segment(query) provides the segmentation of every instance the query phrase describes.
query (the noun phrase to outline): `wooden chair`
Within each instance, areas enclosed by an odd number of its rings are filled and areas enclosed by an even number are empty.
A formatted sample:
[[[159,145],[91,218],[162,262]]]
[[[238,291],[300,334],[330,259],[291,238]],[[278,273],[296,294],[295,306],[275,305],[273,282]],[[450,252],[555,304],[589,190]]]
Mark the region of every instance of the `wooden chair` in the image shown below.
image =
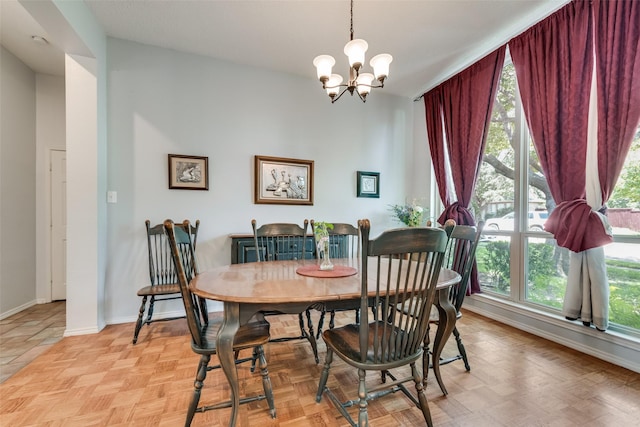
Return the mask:
[[[328,230],[329,236],[330,258],[353,258],[360,257],[360,237],[358,228],[348,223],[332,223],[333,229]],[[326,313],[329,312],[330,316],[329,328],[332,329],[335,324],[335,315],[336,311],[353,310],[352,303],[347,304],[339,301],[335,301],[312,306],[321,312],[318,324],[316,339],[320,337],[324,323]],[[310,222],[312,234],[315,236],[315,222],[312,218]],[[355,313],[356,323],[359,323],[359,310],[355,308]],[[321,257],[316,247],[315,253],[318,259]]]
[[[307,232],[309,221],[305,219],[302,227],[292,223],[274,223],[264,224],[258,227],[255,218],[251,221],[254,237],[254,243],[257,261],[261,262],[283,260],[304,259],[312,256],[312,249],[307,250]],[[307,340],[311,345],[315,360],[319,362],[318,352],[310,312],[307,308],[306,312],[308,331],[305,330],[303,313],[298,314],[299,319],[300,335],[284,337],[272,338],[270,342],[281,342],[295,340]],[[278,312],[264,312],[265,316],[282,314]]]
[[[480,239],[484,223],[480,222],[478,226],[458,225],[452,220],[448,220],[444,226],[445,231],[449,236],[445,258],[444,267],[458,272],[461,276],[461,281],[456,285],[451,287],[449,291],[449,300],[456,310],[456,320],[462,316],[461,311],[475,261],[476,250]],[[470,367],[465,349],[456,325],[453,330],[458,350],[458,355],[433,361],[434,373],[443,394],[447,394],[446,388],[443,383],[438,367],[459,360],[463,360],[466,370],[470,372]],[[431,312],[430,322],[437,324],[439,316],[438,310],[434,307]],[[428,348],[429,335],[424,348]],[[428,367],[429,363],[427,358],[424,367]],[[425,378],[428,371],[425,368]]]
[[[222,402],[212,405],[198,407],[202,388],[208,371],[219,368],[221,365],[209,366],[211,356],[216,354],[216,340],[222,319],[204,323],[201,312],[201,299],[191,292],[188,285],[190,281],[198,272],[195,255],[191,241],[183,229],[188,229],[189,224],[186,220],[182,225],[174,223],[170,220],[165,220],[164,225],[169,242],[172,257],[185,310],[188,325],[192,340],[191,346],[193,351],[200,356],[194,384],[194,392],[186,415],[185,426],[190,426],[196,412],[204,412],[209,410],[230,407],[231,401]],[[264,394],[240,399],[240,404],[266,399],[273,419],[276,414],[272,388],[263,347],[269,340],[269,323],[263,320],[242,325],[235,336],[233,346],[236,356],[236,364],[252,360],[254,356],[241,359],[237,358],[238,352],[247,349],[253,349],[253,353],[257,356],[263,384]]]
[[[362,240],[361,275],[361,323],[327,330],[322,335],[327,347],[326,358],[315,401],[320,402],[323,394],[327,394],[340,412],[352,425],[368,426],[367,401],[401,390],[421,410],[428,426],[433,425],[424,390],[423,376],[416,367],[416,362],[422,357],[424,340],[428,330],[429,314],[433,301],[446,247],[447,237],[443,230],[422,227],[387,230],[373,240],[369,240],[370,226],[369,220],[365,219],[358,222]],[[326,385],[334,353],[350,366],[358,369],[358,399],[341,402]],[[369,388],[366,382],[366,374],[369,370],[386,372],[392,381]],[[411,375],[398,378],[389,370],[408,365],[411,369]],[[345,408],[356,405],[359,409],[357,425]],[[414,380],[417,399],[403,383]],[[400,304],[410,304],[409,314],[395,308]],[[374,263],[375,273],[369,276],[369,262]]]
[[[153,319],[154,306],[156,301],[172,300],[181,298],[176,272],[172,261],[170,248],[163,224],[157,224],[151,228],[149,219],[145,221],[148,249],[148,256],[150,284],[138,290],[137,295],[143,298],[134,332],[133,345],[137,342],[139,333],[143,325],[148,325],[157,321],[166,321],[184,318],[184,316],[157,319]],[[195,249],[200,222],[198,219],[193,227],[190,223],[188,231]],[[205,305],[202,312],[206,320],[207,312]],[[182,228],[185,223],[177,225]],[[147,314],[145,319],[145,310]]]

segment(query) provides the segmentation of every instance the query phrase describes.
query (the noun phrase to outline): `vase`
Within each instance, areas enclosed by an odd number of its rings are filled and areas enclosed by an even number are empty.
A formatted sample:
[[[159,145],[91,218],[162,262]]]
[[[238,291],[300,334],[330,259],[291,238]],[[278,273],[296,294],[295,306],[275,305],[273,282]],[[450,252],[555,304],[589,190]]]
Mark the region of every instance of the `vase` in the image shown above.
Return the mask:
[[[320,265],[320,270],[333,270],[334,267],[330,259],[329,241],[327,236],[326,240],[323,240],[321,243],[322,250],[321,251],[322,261]]]

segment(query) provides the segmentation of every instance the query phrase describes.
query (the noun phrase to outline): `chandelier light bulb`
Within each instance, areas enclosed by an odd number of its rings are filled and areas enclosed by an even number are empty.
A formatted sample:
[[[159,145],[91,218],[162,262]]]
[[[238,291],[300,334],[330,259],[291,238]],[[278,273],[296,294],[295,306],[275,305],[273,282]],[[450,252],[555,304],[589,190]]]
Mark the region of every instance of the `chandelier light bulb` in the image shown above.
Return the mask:
[[[370,92],[371,88],[371,84],[374,78],[374,75],[370,73],[363,73],[358,76],[356,81],[357,85],[357,90],[360,95],[365,96]]]
[[[349,60],[349,65],[357,70],[360,68],[365,61],[365,53],[368,49],[368,45],[366,41],[362,39],[354,39],[347,43],[344,48],[344,53],[348,56]]]
[[[389,54],[380,54],[373,57],[370,62],[370,66],[374,69],[375,78],[381,82],[388,76],[389,70],[389,66],[393,59],[393,57]]]
[[[332,74],[325,86],[326,86],[326,90],[328,95],[333,98],[335,96],[339,93],[341,87],[340,86],[343,80],[342,76],[338,74]]]
[[[317,69],[317,76],[320,81],[324,81],[328,80],[332,73],[332,68],[335,64],[335,60],[332,56],[328,55],[319,55],[313,60],[313,64]]]

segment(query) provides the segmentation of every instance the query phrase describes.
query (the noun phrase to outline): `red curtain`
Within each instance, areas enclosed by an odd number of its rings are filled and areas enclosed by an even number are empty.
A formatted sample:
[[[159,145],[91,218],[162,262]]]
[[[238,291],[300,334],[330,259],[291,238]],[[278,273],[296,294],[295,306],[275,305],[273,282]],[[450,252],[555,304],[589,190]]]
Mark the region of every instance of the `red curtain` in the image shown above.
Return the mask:
[[[557,206],[551,213],[545,225],[545,230],[553,233],[558,245],[577,252],[600,246],[611,241],[597,215],[586,202],[585,184],[589,99],[593,65],[593,36],[588,2],[578,1],[569,4],[545,20],[509,42],[509,46],[516,72],[526,118],[540,162]]]
[[[505,47],[503,46],[455,76],[424,95],[427,132],[432,160],[441,198],[446,208],[437,220],[442,225],[448,219],[454,219],[457,224],[476,224],[468,209],[482,159],[494,100],[505,56]],[[456,188],[450,189],[447,184],[447,159]],[[450,195],[454,191],[458,201],[452,203]],[[446,139],[443,135],[443,120]]]
[[[594,0],[593,5],[594,28],[595,40],[598,119],[598,168],[603,204],[609,199],[619,175],[640,120],[640,1],[610,1]]]
[[[441,225],[448,219],[454,219],[457,224],[475,225],[475,220],[468,209],[481,165],[495,97],[504,61],[506,47],[503,46],[442,84],[442,105],[447,147],[449,152],[451,172],[458,201],[446,206],[439,219]]]
[[[437,220],[442,225],[448,219],[454,219],[456,224],[475,225],[475,221],[469,209],[483,155],[494,101],[504,61],[506,47],[502,46],[497,50],[424,95],[427,131],[431,155],[441,199],[446,208]],[[474,268],[468,293],[481,293],[476,269]],[[454,187],[450,189],[447,182],[447,166],[451,171]],[[454,191],[458,200],[452,203],[450,195]],[[446,137],[443,134],[443,122]]]
[[[446,165],[447,159],[445,152],[445,148],[442,119],[442,92],[441,87],[437,87],[424,95],[425,110],[429,147],[440,198],[446,207],[451,204],[450,190],[447,181]]]

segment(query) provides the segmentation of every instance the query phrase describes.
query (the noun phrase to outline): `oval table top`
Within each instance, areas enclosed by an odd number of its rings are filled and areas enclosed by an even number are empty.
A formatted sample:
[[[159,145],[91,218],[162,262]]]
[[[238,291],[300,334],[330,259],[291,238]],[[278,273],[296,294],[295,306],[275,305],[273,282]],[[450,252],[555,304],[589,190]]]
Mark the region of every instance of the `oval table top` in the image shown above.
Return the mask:
[[[315,277],[299,274],[295,271],[300,267],[306,267],[317,264],[317,260],[303,260],[259,262],[227,265],[204,271],[194,278],[190,284],[191,291],[203,298],[225,302],[248,303],[262,304],[288,302],[323,302],[341,300],[352,300],[360,297],[361,279],[360,271],[352,275],[341,277]],[[461,276],[453,270],[441,269],[437,288],[445,288],[459,282]],[[331,259],[334,265],[359,268],[359,258],[346,258],[344,259]],[[375,293],[376,262],[369,262],[370,289],[373,297]],[[395,267],[399,263],[392,263]]]

